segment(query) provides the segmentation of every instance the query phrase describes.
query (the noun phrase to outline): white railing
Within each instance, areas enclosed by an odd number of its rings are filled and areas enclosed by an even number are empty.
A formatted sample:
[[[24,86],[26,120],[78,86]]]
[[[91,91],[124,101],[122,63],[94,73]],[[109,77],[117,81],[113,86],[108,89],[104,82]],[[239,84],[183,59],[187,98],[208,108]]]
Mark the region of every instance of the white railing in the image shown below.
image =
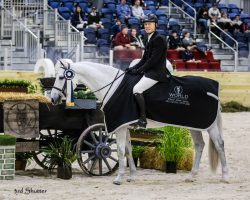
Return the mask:
[[[11,70],[12,62],[12,41],[10,40],[5,40],[1,41],[0,39],[0,69],[7,70]]]
[[[231,36],[222,29],[217,25],[213,23],[212,22],[209,26],[209,46],[211,46],[211,38],[212,40],[211,35],[212,35],[216,38],[223,44],[233,51],[234,53],[234,72],[238,71],[237,70],[238,60],[238,42]],[[228,37],[233,41],[235,46],[231,46],[228,44],[221,38],[215,33],[211,30],[211,25],[212,25],[218,29],[224,34]]]
[[[13,9],[16,17],[19,19],[25,18],[27,19],[27,23],[28,27],[30,25],[34,26],[34,24],[36,24],[37,15],[38,13],[43,11],[45,2],[47,5],[47,0],[2,0],[2,5],[7,9]]]
[[[196,9],[191,6],[187,3],[185,1],[181,0],[183,3],[184,4],[189,7],[189,8],[193,10],[194,14],[194,17],[190,15],[180,7],[173,2],[174,1],[169,0],[169,15],[171,15],[171,11],[172,5],[173,5],[185,15],[189,17],[192,21],[193,19],[194,25],[194,35],[196,38],[197,31],[197,27],[196,20],[197,14]]]
[[[42,48],[40,42],[40,33],[39,29],[35,35],[31,30],[27,28],[27,23],[25,19],[24,18],[24,23],[23,23],[13,15],[10,11],[3,7],[2,9],[4,10],[5,14],[7,17],[12,19],[11,30],[11,35],[12,45],[17,49],[21,49],[24,51],[25,57],[29,58],[30,63],[31,62],[36,62],[37,60],[38,59],[42,57]]]

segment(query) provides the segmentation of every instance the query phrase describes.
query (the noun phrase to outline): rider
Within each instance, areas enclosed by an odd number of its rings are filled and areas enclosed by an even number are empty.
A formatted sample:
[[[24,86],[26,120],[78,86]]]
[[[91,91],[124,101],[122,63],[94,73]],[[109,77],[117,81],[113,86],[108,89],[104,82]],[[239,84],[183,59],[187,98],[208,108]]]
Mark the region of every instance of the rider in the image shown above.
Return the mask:
[[[134,95],[140,111],[140,116],[139,120],[137,124],[142,127],[146,127],[147,123],[146,118],[145,101],[142,93],[150,88],[158,82],[166,82],[170,74],[166,67],[166,52],[167,46],[165,38],[158,34],[156,30],[158,21],[157,17],[153,14],[149,14],[143,21],[144,26],[145,30],[148,35],[145,42],[145,51],[142,58],[139,63],[132,67],[126,70],[127,73],[136,75],[143,74],[143,76],[138,83],[134,86],[133,91]]]

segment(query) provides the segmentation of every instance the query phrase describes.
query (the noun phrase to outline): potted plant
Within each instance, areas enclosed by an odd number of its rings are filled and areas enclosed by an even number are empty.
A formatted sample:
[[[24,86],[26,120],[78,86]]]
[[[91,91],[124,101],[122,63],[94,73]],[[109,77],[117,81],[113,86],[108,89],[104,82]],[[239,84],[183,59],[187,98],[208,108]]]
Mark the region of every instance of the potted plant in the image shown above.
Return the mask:
[[[168,126],[168,127],[161,128],[165,131],[164,132],[160,137],[158,146],[160,153],[166,162],[166,173],[176,173],[177,171],[177,161],[180,160],[184,152],[186,147],[191,145],[189,141],[191,140],[186,141],[186,136],[187,138],[185,131],[182,130],[184,129],[173,127]]]
[[[29,152],[16,152],[15,157],[15,170],[25,170],[25,169],[27,165],[27,163],[30,163],[30,159],[34,158],[33,157],[33,154]]]
[[[48,158],[49,158],[47,162],[48,166],[48,168],[50,171],[57,167],[57,177],[66,180],[72,178],[72,164],[77,158],[76,154],[73,150],[73,147],[72,142],[69,138],[65,136],[62,140],[58,140],[51,143],[46,151]]]
[[[144,150],[144,147],[139,145],[133,145],[132,148],[132,154],[134,161],[136,167],[138,167],[138,160],[141,156]]]
[[[0,83],[0,92],[19,92],[26,93],[28,92],[28,88],[31,86],[31,82],[30,81],[22,80],[12,80],[4,79],[6,80],[1,80]]]

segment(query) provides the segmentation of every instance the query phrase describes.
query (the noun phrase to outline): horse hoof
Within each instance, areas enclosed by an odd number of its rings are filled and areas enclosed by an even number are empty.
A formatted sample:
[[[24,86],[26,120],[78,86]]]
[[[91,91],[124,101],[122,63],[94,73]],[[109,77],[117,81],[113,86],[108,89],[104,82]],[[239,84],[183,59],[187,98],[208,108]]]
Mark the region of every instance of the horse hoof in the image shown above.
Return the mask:
[[[121,182],[119,181],[114,180],[113,183],[115,185],[121,185]]]

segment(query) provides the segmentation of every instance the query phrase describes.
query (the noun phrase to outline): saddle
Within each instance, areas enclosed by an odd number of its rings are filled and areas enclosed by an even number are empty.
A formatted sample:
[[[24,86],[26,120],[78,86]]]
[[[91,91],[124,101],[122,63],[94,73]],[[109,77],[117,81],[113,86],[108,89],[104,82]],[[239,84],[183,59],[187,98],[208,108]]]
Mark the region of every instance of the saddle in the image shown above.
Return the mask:
[[[143,93],[144,95],[146,106],[146,112],[147,118],[159,122],[165,123],[171,125],[202,130],[207,130],[213,123],[216,119],[219,108],[219,83],[214,80],[202,77],[194,76],[184,76],[182,77],[170,76],[167,82],[160,82],[155,85]],[[135,101],[133,93],[133,87],[141,78],[141,76],[126,74],[121,83],[109,100],[103,108],[105,115],[105,120],[108,132],[112,133],[121,126],[125,124],[131,124],[139,119],[139,110]]]

